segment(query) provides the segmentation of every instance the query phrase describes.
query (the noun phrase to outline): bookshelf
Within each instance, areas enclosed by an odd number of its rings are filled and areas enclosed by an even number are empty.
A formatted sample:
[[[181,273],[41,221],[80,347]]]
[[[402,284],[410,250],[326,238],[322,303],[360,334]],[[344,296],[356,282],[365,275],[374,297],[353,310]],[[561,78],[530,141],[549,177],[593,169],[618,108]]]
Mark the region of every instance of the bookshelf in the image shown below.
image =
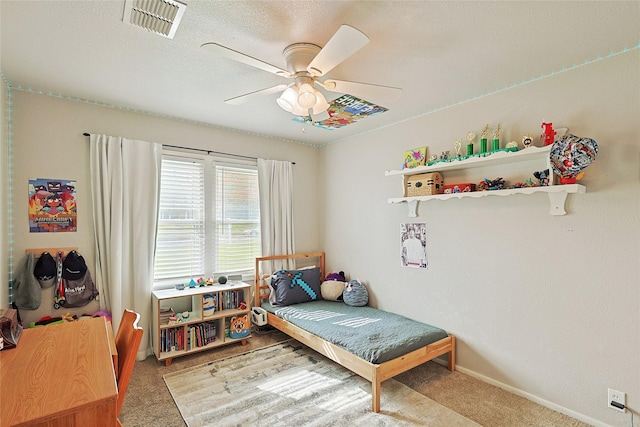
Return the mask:
[[[152,343],[154,353],[159,361],[164,361],[169,366],[173,358],[238,342],[246,346],[246,341],[250,336],[250,285],[243,282],[229,282],[223,285],[202,286],[180,290],[172,289],[152,291]]]

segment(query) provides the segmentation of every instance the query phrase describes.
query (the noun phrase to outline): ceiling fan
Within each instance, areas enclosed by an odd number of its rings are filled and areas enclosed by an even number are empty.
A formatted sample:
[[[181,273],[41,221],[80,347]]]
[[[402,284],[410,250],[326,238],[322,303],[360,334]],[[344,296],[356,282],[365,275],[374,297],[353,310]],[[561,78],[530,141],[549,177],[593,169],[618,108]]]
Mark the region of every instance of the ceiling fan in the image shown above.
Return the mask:
[[[293,79],[294,83],[278,85],[225,100],[226,104],[239,105],[257,97],[282,92],[277,102],[280,107],[296,116],[310,116],[317,121],[328,118],[327,110],[329,106],[323,94],[315,87],[317,86],[331,92],[354,95],[368,101],[381,104],[396,102],[402,92],[400,88],[340,80],[327,79],[322,81],[319,78],[325,75],[369,42],[369,38],[357,29],[348,25],[342,25],[323,48],[311,43],[294,43],[284,49],[283,54],[286,64],[286,70],[213,42],[205,43],[201,46],[228,58],[286,78]]]

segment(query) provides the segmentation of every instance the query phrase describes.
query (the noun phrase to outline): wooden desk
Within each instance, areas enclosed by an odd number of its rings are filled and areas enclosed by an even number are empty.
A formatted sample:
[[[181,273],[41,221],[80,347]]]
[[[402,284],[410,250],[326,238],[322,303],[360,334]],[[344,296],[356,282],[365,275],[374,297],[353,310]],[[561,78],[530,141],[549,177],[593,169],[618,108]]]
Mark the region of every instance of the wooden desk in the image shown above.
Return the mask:
[[[0,426],[80,427],[89,426],[106,426],[113,427],[117,425],[117,388],[109,339],[106,322],[103,317],[99,317],[56,325],[24,329],[16,348],[0,352]]]
[[[116,381],[118,380],[119,372],[118,354],[112,325],[110,322],[106,322],[110,351],[112,358]]]

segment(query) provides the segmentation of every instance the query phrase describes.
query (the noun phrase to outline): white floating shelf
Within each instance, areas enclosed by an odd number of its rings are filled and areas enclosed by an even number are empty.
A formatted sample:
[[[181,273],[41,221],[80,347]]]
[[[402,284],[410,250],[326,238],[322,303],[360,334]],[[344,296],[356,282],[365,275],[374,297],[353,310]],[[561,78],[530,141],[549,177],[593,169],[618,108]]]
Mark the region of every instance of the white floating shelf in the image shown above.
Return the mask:
[[[497,190],[479,191],[462,193],[444,194],[426,196],[391,198],[387,200],[389,204],[408,202],[409,208],[409,217],[417,217],[417,208],[418,202],[433,200],[443,200],[469,198],[478,198],[492,196],[509,196],[519,194],[547,193],[550,201],[550,209],[549,214],[554,215],[566,215],[565,204],[566,198],[569,193],[586,193],[586,187],[579,184],[568,184],[564,185],[558,185]],[[532,148],[526,149],[531,150]]]

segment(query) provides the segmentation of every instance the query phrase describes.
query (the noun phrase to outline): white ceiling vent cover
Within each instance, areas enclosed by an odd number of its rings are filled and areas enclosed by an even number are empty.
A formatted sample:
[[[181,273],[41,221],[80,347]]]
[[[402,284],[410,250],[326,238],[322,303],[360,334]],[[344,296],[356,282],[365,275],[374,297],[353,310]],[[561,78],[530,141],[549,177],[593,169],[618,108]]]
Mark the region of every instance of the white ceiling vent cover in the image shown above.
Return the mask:
[[[172,39],[186,9],[186,4],[180,2],[175,0],[125,0],[125,7],[124,11],[123,22],[143,28],[155,33],[166,37]]]

